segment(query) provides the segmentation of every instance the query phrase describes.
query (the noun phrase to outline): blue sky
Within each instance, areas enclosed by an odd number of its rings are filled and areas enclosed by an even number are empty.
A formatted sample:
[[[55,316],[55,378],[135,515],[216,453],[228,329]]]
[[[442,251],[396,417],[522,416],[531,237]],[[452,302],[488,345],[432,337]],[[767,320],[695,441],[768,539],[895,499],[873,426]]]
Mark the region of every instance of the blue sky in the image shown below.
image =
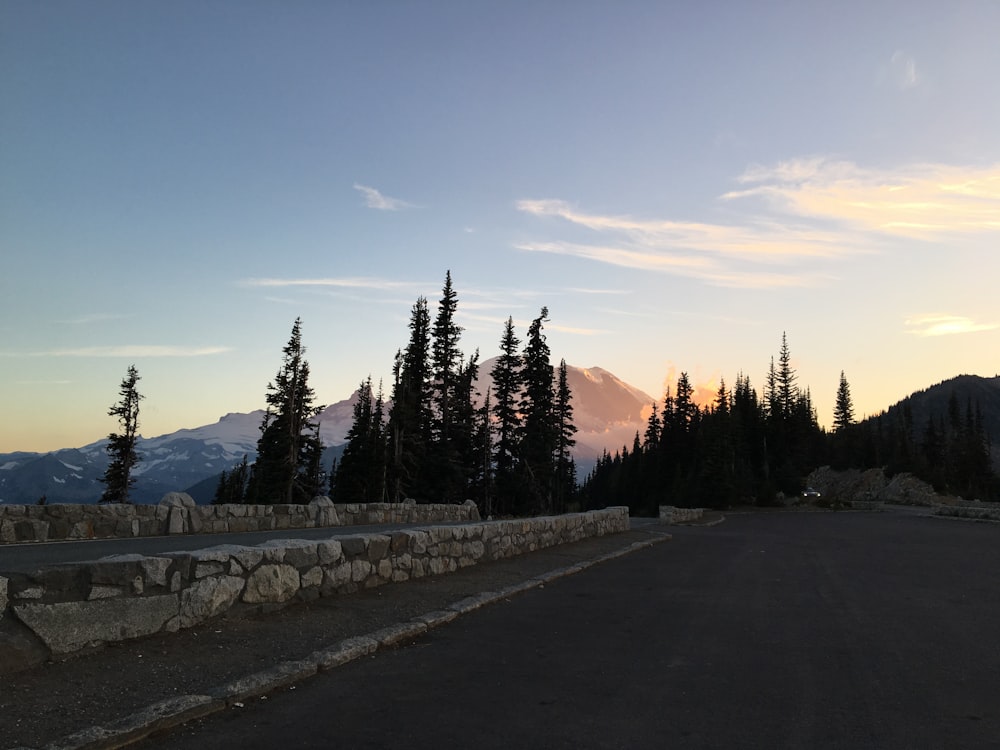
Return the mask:
[[[1000,4],[993,2],[712,2],[6,2],[0,12],[0,451],[46,450],[88,443],[116,428],[106,413],[129,364],[138,366],[145,395],[141,432],[150,436],[214,421],[226,412],[259,409],[295,317],[300,315],[317,394],[327,404],[347,397],[368,374],[389,381],[394,352],[406,343],[409,310],[419,294],[436,304],[448,268],[458,293],[464,350],[494,357],[507,315],[522,335],[543,304],[551,310],[547,334],[555,360],[607,369],[658,398],[681,370],[706,389],[745,372],[758,389],[786,331],[801,385],[810,387],[821,422],[829,424],[840,372],[845,370],[859,413],[876,413],[909,393],[960,373],[997,374],[1000,312],[993,293],[1000,273],[1000,44]]]

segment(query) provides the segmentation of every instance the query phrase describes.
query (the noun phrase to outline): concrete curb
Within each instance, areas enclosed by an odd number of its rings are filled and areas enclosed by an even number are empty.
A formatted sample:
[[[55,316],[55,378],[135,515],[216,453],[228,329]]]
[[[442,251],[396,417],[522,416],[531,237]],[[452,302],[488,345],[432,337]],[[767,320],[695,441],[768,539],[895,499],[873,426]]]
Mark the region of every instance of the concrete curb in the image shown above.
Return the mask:
[[[289,661],[216,687],[203,695],[184,695],[158,702],[115,722],[82,730],[38,749],[19,747],[10,750],[113,750],[133,744],[156,732],[172,729],[199,718],[231,708],[240,708],[246,700],[257,698],[376,652],[416,638],[433,628],[449,623],[460,616],[582,571],[594,566],[672,539],[670,534],[659,532],[651,538],[573,565],[556,569],[497,591],[487,591],[461,599],[442,610],[433,611],[365,635],[344,639],[301,660]]]

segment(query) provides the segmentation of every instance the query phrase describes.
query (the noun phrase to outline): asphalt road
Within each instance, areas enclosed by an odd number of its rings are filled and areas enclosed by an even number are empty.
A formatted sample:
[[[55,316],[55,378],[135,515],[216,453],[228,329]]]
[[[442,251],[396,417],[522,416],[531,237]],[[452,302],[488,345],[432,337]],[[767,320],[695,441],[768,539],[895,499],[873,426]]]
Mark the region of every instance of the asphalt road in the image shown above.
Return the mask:
[[[199,748],[505,748],[1000,748],[1000,527],[896,514],[788,514],[731,515],[724,524],[710,528],[673,527],[674,540],[595,567],[454,621],[399,649],[381,653],[142,744],[145,750]]]
[[[404,528],[423,528],[429,524],[379,524],[235,533],[179,535],[168,536],[68,541],[0,545],[0,572],[26,572],[48,565],[96,560],[106,556],[132,553],[150,555],[174,551],[190,551],[223,544],[254,545],[273,539],[326,539],[333,536],[368,533],[379,533]]]

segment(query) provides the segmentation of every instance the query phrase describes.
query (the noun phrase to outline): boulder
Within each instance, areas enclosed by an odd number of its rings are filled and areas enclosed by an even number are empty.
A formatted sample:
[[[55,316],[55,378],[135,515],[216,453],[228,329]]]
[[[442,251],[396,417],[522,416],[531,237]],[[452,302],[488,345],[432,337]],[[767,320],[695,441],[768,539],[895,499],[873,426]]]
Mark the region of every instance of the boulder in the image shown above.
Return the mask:
[[[192,508],[196,507],[196,502],[189,494],[181,492],[171,492],[164,495],[161,499],[159,505],[171,508]]]
[[[252,573],[247,582],[243,594],[243,601],[250,603],[280,603],[291,599],[298,591],[300,587],[300,576],[298,570],[290,565],[282,564],[264,564]]]
[[[182,592],[177,625],[181,628],[187,628],[224,613],[228,611],[238,599],[244,587],[244,578],[229,575],[205,578],[196,582]]]
[[[178,597],[172,593],[158,596],[98,599],[91,601],[48,604],[34,603],[14,605],[13,609],[18,618],[39,637],[53,654],[68,654],[90,646],[149,635],[160,631],[166,623],[178,614]]]

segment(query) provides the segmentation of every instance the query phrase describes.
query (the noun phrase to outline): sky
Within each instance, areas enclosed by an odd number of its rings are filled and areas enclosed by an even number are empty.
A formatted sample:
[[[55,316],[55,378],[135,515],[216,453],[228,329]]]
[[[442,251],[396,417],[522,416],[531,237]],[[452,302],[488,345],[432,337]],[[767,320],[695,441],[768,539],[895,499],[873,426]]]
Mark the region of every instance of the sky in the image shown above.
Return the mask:
[[[141,433],[148,437],[215,422],[225,413],[258,410],[298,316],[319,403],[345,400],[368,375],[389,387],[394,353],[406,344],[410,309],[421,294],[435,312],[447,270],[457,292],[462,351],[495,357],[509,315],[521,339],[543,305],[550,311],[545,330],[555,363],[604,368],[659,400],[681,372],[706,390],[745,374],[759,391],[785,334],[800,387],[809,388],[821,424],[829,425],[842,370],[859,416],[878,413],[912,392],[962,373],[996,376],[1000,338],[1000,95],[1000,2],[591,2],[580,0],[481,2],[182,0],[175,2],[1,0],[0,5],[0,452],[45,451],[88,444],[118,428],[107,412],[131,363],[141,375]]]

